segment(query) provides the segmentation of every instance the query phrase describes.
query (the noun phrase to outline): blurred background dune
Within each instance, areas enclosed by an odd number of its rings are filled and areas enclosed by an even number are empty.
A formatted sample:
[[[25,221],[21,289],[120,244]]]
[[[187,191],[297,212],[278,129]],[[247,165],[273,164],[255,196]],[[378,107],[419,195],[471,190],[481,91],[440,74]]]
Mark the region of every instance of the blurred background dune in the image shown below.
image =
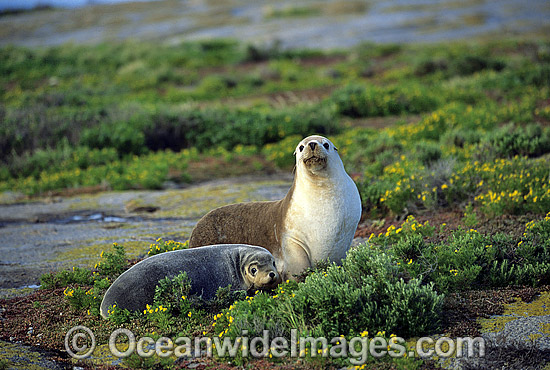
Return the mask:
[[[485,38],[522,35],[526,37],[549,34],[550,2],[543,0],[505,0],[497,1],[475,0],[323,0],[291,1],[287,0],[269,1],[232,0],[222,1],[194,0],[125,1],[121,0],[30,0],[8,1],[0,1],[0,44],[13,44],[29,46],[48,46],[71,42],[80,44],[129,39],[150,40],[170,43],[209,38],[233,38],[252,43],[269,43],[278,40],[282,47],[306,47],[326,49],[348,47],[364,41],[383,42],[427,42],[478,37]]]

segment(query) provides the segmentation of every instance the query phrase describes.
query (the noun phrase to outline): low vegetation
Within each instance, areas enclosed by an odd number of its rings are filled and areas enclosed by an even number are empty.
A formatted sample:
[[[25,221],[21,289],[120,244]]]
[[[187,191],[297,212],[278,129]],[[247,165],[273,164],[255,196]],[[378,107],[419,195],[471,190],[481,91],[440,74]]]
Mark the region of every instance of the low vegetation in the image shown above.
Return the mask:
[[[263,158],[284,169],[293,165],[292,150],[301,137],[315,132],[328,136],[339,145],[346,166],[360,187],[364,208],[373,216],[397,215],[469,204],[492,216],[527,212],[544,213],[550,206],[547,164],[550,151],[549,107],[550,65],[547,42],[502,42],[473,45],[457,44],[432,46],[362,45],[346,52],[286,51],[242,46],[229,40],[153,47],[131,44],[88,46],[67,46],[41,50],[7,47],[0,51],[2,61],[1,150],[0,188],[32,195],[69,188],[101,186],[106,189],[161,188],[166,181],[186,182],[194,181],[188,170],[189,163],[210,156],[230,163],[234,155]],[[387,127],[376,129],[368,127],[375,121]],[[284,94],[294,95],[295,99],[282,101]],[[265,166],[255,161],[255,171]]]
[[[63,290],[63,302],[56,303],[68,315],[65,320],[45,323],[51,333],[64,333],[64,327],[84,320],[102,342],[106,342],[111,331],[117,327],[131,328],[136,336],[167,337],[202,335],[234,341],[246,331],[250,337],[261,337],[266,329],[271,337],[282,336],[290,338],[292,328],[301,336],[340,338],[348,341],[355,337],[385,336],[388,340],[397,335],[407,338],[429,335],[443,331],[444,294],[457,294],[466,289],[499,287],[513,285],[542,286],[549,283],[550,269],[550,213],[525,223],[517,237],[504,233],[487,233],[461,227],[451,229],[445,224],[434,227],[427,222],[421,223],[411,216],[397,227],[393,225],[376,235],[372,234],[367,242],[351,250],[340,266],[326,262],[305,273],[297,281],[286,281],[271,292],[258,292],[248,297],[244,291],[231,291],[228,287],[220,288],[214,301],[207,301],[190,294],[190,282],[185,273],[161,281],[157,287],[154,300],[143,312],[131,312],[113,306],[106,322],[98,316],[102,295],[110,285],[128,266],[123,246],[114,243],[112,251],[102,252],[101,259],[92,270],[79,268],[43,275],[42,290]],[[327,358],[308,342],[302,358],[311,366],[350,366],[349,358]],[[400,361],[370,357],[364,366],[376,368],[389,361],[398,368],[416,368],[424,366],[419,358],[404,358]],[[146,364],[135,355],[123,361],[128,365],[148,368],[159,365],[174,366],[172,358],[153,358]],[[159,240],[150,246],[150,254],[185,248],[187,243]],[[240,366],[251,359],[238,356],[234,358],[217,358]],[[46,309],[41,305],[33,305],[36,310]]]
[[[208,157],[227,164],[238,158],[252,158],[250,172],[260,170],[263,162],[290,171],[294,161],[292,153],[302,137],[316,132],[332,138],[361,193],[364,210],[372,225],[392,220],[392,225],[367,235],[368,240],[350,252],[340,267],[324,262],[295,281],[284,282],[273,292],[259,292],[253,296],[223,288],[211,303],[189,295],[189,280],[183,275],[159,283],[154,302],[142,312],[133,313],[113,307],[109,321],[98,320],[101,297],[116,277],[129,267],[123,247],[116,244],[93,269],[77,268],[42,276],[42,290],[53,296],[49,302],[68,315],[64,321],[43,323],[56,347],[69,325],[84,322],[105,343],[111,330],[124,325],[140,336],[206,335],[234,339],[245,329],[254,337],[267,328],[272,335],[287,335],[292,328],[311,336],[421,336],[443,331],[444,296],[460,294],[463,290],[520,285],[539,287],[550,283],[550,53],[549,41],[499,41],[476,44],[416,45],[361,45],[350,50],[328,53],[247,47],[228,40],[165,46],[126,43],[91,46],[67,46],[38,50],[7,46],[0,50],[0,155],[0,188],[35,196],[65,189],[100,185],[106,189],[162,188],[166,181],[193,182],[190,164]],[[398,360],[369,358],[366,367],[419,368],[428,364],[412,357]],[[349,360],[315,356],[318,349],[309,347],[305,362],[308,367],[350,366]],[[171,359],[130,357],[126,362],[129,367],[179,366]],[[454,226],[418,219],[451,211],[464,216]],[[159,240],[150,246],[149,255],[187,247],[187,243]],[[232,364],[245,365],[249,359],[233,358]],[[51,311],[38,301],[36,312]],[[511,219],[513,229],[498,222]]]

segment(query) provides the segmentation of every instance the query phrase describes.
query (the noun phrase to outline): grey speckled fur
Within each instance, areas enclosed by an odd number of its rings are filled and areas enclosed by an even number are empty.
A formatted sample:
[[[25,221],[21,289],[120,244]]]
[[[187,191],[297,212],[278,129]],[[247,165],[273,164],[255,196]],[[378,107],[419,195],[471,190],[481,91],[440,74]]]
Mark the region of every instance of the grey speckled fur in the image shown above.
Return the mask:
[[[143,311],[146,305],[153,303],[155,288],[160,280],[167,277],[172,278],[185,271],[191,280],[192,287],[190,293],[201,295],[205,299],[213,298],[218,288],[230,285],[236,290],[248,290],[251,286],[250,279],[246,279],[246,267],[253,263],[257,264],[258,268],[265,271],[264,275],[274,271],[277,279],[264,280],[263,284],[267,286],[274,285],[281,280],[276,270],[274,257],[267,250],[261,247],[242,244],[221,244],[190,249],[172,251],[163,253],[147,258],[133,266],[118,277],[106,292],[101,305],[101,315],[107,318],[107,311],[115,302],[119,308],[134,311]],[[262,288],[261,284],[255,288]]]

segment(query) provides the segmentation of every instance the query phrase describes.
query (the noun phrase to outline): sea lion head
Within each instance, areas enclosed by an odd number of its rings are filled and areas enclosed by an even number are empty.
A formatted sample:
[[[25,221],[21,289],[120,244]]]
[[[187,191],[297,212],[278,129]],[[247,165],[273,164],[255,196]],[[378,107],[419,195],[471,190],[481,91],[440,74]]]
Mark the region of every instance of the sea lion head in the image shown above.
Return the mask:
[[[281,277],[276,267],[275,260],[271,253],[265,249],[257,246],[253,251],[248,250],[243,257],[243,261],[241,266],[242,274],[244,280],[249,289],[271,289],[278,285],[281,281]]]
[[[331,141],[323,136],[314,135],[305,138],[298,144],[294,153],[296,157],[296,166],[299,168],[303,167],[312,174],[317,175],[321,175],[327,172],[327,169],[336,166],[342,166],[342,163],[337,152],[337,149]]]

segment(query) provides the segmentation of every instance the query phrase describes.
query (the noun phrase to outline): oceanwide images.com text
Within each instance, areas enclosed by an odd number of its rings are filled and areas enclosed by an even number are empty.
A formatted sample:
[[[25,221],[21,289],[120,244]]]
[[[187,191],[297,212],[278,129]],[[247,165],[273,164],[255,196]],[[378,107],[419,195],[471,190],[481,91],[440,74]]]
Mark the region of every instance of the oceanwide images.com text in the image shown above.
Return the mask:
[[[129,329],[121,328],[114,331],[109,338],[109,349],[114,357],[125,358],[135,353],[142,357],[158,356],[164,358],[172,356],[178,357],[238,357],[268,357],[272,358],[293,357],[317,357],[348,358],[352,365],[363,365],[370,356],[377,358],[388,356],[395,358],[410,357],[430,358],[436,356],[441,358],[454,357],[483,357],[485,353],[485,340],[480,337],[473,338],[469,337],[451,339],[445,336],[435,339],[428,337],[419,338],[412,344],[397,336],[387,338],[380,336],[373,337],[361,336],[351,338],[339,337],[328,338],[322,337],[299,337],[296,329],[291,330],[290,338],[282,337],[270,337],[269,332],[264,330],[262,336],[250,337],[245,329],[238,338],[224,337],[180,337],[173,339],[164,336],[157,339],[146,337],[137,338]],[[91,356],[97,344],[93,333],[89,328],[82,326],[75,326],[68,331],[65,338],[65,348],[72,357],[82,359]]]

